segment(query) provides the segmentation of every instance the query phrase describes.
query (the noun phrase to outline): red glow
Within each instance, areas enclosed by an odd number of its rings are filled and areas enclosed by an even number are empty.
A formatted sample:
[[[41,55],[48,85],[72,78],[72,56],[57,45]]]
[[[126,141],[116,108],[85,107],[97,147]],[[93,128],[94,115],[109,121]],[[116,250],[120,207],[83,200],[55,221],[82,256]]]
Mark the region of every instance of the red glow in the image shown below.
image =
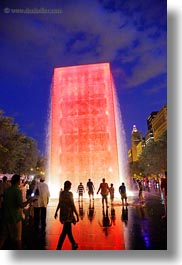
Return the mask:
[[[52,186],[56,187],[57,191],[62,187],[65,180],[69,179],[72,183],[72,191],[76,191],[78,185],[81,180],[85,186],[88,178],[92,179],[97,190],[102,179],[104,176],[109,184],[113,182],[117,189],[119,185],[119,174],[118,157],[116,133],[114,106],[114,101],[113,97],[114,89],[109,63],[104,63],[100,64],[84,65],[79,66],[55,68],[53,78],[52,91],[50,137],[50,170],[49,179]]]
[[[75,239],[79,246],[78,250],[125,250],[124,226],[123,225],[121,216],[122,212],[122,207],[117,206],[113,208],[109,206],[108,213],[108,222],[104,221],[101,199],[96,199],[92,205],[94,211],[93,218],[91,221],[88,216],[90,203],[89,204],[87,199],[84,199],[82,211],[83,214],[79,221],[76,225],[72,225],[73,234]],[[63,225],[59,221],[59,219],[53,219],[54,214],[57,206],[57,199],[55,200],[51,200],[47,210],[48,210],[47,215],[49,222],[47,222],[46,231],[47,242],[46,249],[49,250],[55,250],[57,246],[58,241]],[[68,238],[66,236],[63,246],[62,250],[71,250],[71,244]],[[114,217],[115,221],[113,223],[111,217],[112,215],[111,210],[114,209]],[[79,204],[77,200],[75,200],[75,204],[79,214]],[[116,205],[122,201],[119,200],[116,204]]]

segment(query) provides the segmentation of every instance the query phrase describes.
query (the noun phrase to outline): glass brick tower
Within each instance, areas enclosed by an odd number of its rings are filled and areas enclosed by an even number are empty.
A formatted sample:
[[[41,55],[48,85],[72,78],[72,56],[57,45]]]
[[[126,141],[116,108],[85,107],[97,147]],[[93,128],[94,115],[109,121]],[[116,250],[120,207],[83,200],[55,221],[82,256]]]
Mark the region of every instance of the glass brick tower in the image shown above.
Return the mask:
[[[76,192],[78,184],[82,182],[85,187],[89,177],[93,181],[96,192],[103,177],[110,186],[112,182],[117,189],[120,183],[119,175],[118,152],[116,126],[116,109],[114,97],[114,85],[109,63],[102,63],[98,64],[94,64],[55,68],[53,76],[51,96],[50,128],[49,151],[49,181],[50,189],[58,195],[60,188],[63,188],[64,180],[70,180],[72,183],[72,191]]]

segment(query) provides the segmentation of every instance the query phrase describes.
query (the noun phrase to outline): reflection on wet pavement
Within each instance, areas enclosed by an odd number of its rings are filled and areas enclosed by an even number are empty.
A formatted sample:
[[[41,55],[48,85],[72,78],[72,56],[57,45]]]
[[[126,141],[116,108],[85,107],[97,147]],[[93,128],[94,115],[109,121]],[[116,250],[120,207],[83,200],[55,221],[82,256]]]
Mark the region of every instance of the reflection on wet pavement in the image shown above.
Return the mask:
[[[161,203],[159,193],[146,193],[145,200],[145,205],[141,205],[138,201],[137,192],[135,196],[131,197],[128,205],[122,205],[120,199],[115,199],[114,204],[109,204],[109,208],[102,208],[101,198],[97,198],[94,200],[90,200],[84,197],[83,201],[74,200],[79,214],[79,222],[72,226],[74,238],[78,244],[78,250],[161,250],[167,250],[167,219],[161,219],[164,209],[163,205]],[[59,221],[59,217],[55,221],[54,216],[55,210],[59,199],[51,199],[47,209],[47,225],[45,231],[40,231],[35,234],[33,228],[33,224],[32,220],[24,221],[23,230],[23,249],[32,250],[55,250],[62,229],[62,225]],[[71,250],[71,245],[67,237],[63,245],[63,250]],[[7,242],[4,249],[11,249]]]
[[[73,232],[76,242],[78,242],[80,250],[108,250],[110,249],[121,250],[125,249],[124,242],[124,237],[121,219],[120,218],[121,215],[120,210],[121,210],[118,206],[116,207],[113,206],[103,210],[100,199],[95,199],[95,201],[89,201],[89,199],[83,199],[83,202],[75,202],[80,216],[80,221],[75,225],[73,225]],[[58,220],[53,219],[55,209],[57,202],[52,201],[49,210],[47,230],[47,243],[48,241],[47,249],[55,249],[62,226]],[[66,238],[63,246],[63,250],[65,249],[69,250],[71,247],[69,240]]]

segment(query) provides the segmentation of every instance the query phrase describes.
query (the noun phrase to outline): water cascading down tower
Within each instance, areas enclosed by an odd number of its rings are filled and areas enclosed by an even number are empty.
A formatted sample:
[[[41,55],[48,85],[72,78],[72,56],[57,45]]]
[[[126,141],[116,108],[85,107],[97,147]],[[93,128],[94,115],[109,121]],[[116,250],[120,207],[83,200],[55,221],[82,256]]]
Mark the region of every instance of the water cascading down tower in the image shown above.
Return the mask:
[[[63,188],[65,179],[72,181],[72,191],[76,192],[78,184],[82,182],[85,187],[89,177],[93,181],[96,192],[103,177],[109,183],[113,183],[117,190],[121,182],[121,174],[119,164],[119,158],[118,143],[119,139],[117,132],[117,109],[115,99],[115,89],[109,63],[101,63],[99,64],[94,64],[54,68],[51,95],[50,126],[49,145],[49,184],[52,196],[58,196],[60,189]]]

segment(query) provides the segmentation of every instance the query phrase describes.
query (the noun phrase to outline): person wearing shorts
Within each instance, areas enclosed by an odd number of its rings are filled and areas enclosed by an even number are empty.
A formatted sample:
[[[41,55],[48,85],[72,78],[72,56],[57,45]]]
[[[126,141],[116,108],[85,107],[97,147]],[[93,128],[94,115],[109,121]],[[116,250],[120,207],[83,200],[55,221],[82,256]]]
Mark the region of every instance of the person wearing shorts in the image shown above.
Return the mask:
[[[124,200],[126,205],[127,205],[127,198],[126,191],[126,187],[124,183],[122,183],[122,184],[119,188],[119,192],[121,196],[122,204],[124,204]]]

